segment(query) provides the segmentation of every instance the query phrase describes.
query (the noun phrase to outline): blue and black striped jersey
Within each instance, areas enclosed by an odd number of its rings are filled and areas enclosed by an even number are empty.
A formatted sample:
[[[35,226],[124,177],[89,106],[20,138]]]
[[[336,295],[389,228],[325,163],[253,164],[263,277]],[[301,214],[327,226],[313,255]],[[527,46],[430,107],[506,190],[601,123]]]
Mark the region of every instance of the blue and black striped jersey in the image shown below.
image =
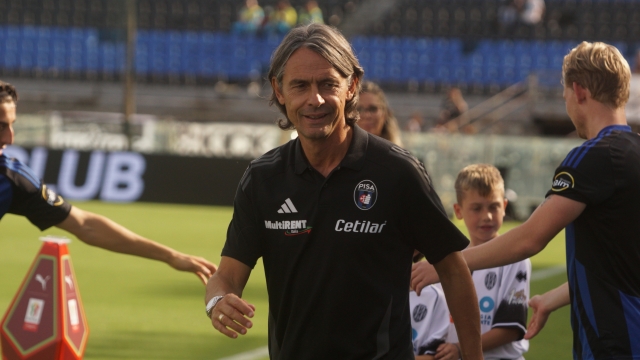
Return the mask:
[[[42,231],[61,222],[67,217],[71,209],[71,205],[40,181],[31,169],[18,160],[9,158],[4,155],[0,155],[0,219],[7,213],[25,216]]]
[[[604,128],[597,136],[571,151],[556,171],[552,187],[547,196],[555,194],[586,204],[586,208],[578,218],[566,228],[567,267],[571,296],[572,313],[571,318],[574,335],[574,359],[640,359],[640,343],[636,340],[640,330],[640,272],[638,266],[640,260],[640,135],[632,132],[629,126],[614,125]]]

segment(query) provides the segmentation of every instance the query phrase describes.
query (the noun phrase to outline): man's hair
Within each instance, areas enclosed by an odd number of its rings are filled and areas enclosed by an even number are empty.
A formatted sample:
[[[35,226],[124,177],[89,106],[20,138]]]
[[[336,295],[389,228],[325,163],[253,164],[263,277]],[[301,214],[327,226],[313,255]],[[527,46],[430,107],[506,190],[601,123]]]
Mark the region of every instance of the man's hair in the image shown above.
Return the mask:
[[[397,120],[389,106],[386,96],[380,86],[373,82],[369,81],[363,81],[361,88],[360,93],[369,93],[378,97],[380,101],[383,105],[383,109],[381,109],[384,113],[384,123],[381,134],[381,137],[394,143],[401,146],[400,132]]]
[[[352,98],[346,101],[345,110],[346,123],[352,127],[358,120],[359,115],[356,109],[360,87],[360,81],[364,73],[349,43],[336,28],[323,24],[313,23],[308,25],[295,28],[288,33],[273,54],[267,80],[276,79],[277,84],[282,90],[282,82],[285,66],[291,55],[297,50],[304,47],[313,51],[325,58],[350,84],[357,80],[357,88]],[[286,117],[278,121],[278,126],[283,130],[295,128],[287,117],[286,107],[279,102],[273,89],[269,104],[275,104]]]
[[[456,195],[458,204],[462,204],[465,191],[476,190],[480,196],[487,197],[496,191],[500,191],[504,197],[504,181],[499,171],[495,166],[487,164],[474,164],[464,167],[459,173],[455,182]]]
[[[629,99],[631,74],[629,65],[618,49],[613,46],[600,42],[582,42],[564,57],[562,69],[564,85],[570,87],[574,82],[589,90],[593,99],[615,109],[623,107]]]
[[[17,103],[18,99],[18,95],[16,90],[14,86],[9,83],[4,82],[0,80],[0,103],[4,103],[9,102]]]

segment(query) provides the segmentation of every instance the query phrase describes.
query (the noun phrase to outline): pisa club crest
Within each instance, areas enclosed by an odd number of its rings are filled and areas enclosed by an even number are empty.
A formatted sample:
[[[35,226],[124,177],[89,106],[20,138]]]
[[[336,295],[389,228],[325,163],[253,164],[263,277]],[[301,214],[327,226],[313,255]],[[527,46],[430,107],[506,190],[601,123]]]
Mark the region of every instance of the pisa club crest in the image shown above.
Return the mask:
[[[358,183],[354,191],[354,201],[357,207],[362,210],[368,210],[372,208],[375,204],[377,197],[378,191],[376,185],[372,181],[368,180],[364,180]]]

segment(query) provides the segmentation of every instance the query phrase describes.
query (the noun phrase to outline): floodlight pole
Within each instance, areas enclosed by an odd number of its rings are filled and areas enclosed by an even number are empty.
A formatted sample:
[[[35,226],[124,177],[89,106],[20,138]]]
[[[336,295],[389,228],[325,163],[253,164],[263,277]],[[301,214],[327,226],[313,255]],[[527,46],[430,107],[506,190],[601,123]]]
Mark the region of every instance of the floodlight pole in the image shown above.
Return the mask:
[[[135,86],[134,78],[135,76],[135,70],[134,66],[135,62],[136,40],[137,27],[136,20],[136,0],[125,0],[126,18],[126,57],[124,75],[124,130],[127,140],[127,150],[132,151],[132,143],[131,122],[132,116],[136,111]]]

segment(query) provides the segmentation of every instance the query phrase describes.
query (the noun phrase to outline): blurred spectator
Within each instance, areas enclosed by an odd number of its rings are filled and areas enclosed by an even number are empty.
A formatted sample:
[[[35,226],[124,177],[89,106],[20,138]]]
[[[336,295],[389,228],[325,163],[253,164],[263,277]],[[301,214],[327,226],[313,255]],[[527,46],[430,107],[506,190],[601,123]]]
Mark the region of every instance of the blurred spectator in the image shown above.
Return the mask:
[[[519,23],[528,26],[535,26],[541,21],[545,11],[545,5],[544,0],[508,0],[504,5],[500,7],[498,17],[501,29],[504,32],[511,32]]]
[[[438,132],[457,132],[460,125],[465,123],[463,116],[468,109],[468,105],[464,99],[462,93],[459,88],[455,87],[449,89],[446,96],[442,101],[440,115],[434,130]]]
[[[240,11],[238,21],[233,24],[232,31],[239,34],[255,34],[259,29],[263,22],[264,18],[264,12],[258,3],[258,0],[246,0],[245,5]]]
[[[407,131],[412,132],[421,132],[422,130],[423,125],[424,121],[422,115],[418,112],[413,112],[406,126]]]
[[[544,0],[519,0],[519,2],[523,2],[520,13],[520,21],[526,25],[532,26],[538,24],[542,19],[543,15],[545,11],[545,5]]]
[[[270,14],[269,18],[265,26],[265,32],[270,33],[285,34],[292,28],[296,25],[298,16],[296,11],[287,0],[281,0],[277,2],[277,6],[274,12]]]
[[[518,19],[520,10],[518,6],[521,5],[521,1],[515,0],[508,0],[498,9],[498,17],[500,29],[502,32],[511,31],[516,26]]]
[[[397,145],[402,146],[399,129],[397,121],[390,108],[383,90],[376,84],[370,81],[363,81],[357,109],[360,114],[360,119],[357,124],[363,129],[370,133],[381,137],[392,142]]]
[[[317,1],[311,0],[307,2],[304,11],[300,15],[298,20],[298,24],[305,25],[311,23],[317,23],[324,24],[323,14],[321,9],[319,7]]]

